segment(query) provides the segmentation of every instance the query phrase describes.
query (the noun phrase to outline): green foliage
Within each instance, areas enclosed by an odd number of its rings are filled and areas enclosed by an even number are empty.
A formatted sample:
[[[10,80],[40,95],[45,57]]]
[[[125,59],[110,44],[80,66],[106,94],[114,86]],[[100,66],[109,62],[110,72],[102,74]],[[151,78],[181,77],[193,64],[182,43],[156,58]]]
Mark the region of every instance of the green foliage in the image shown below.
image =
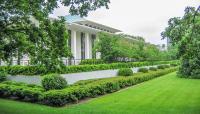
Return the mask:
[[[65,74],[70,73],[85,72],[89,71],[104,70],[112,69],[129,68],[144,66],[147,66],[163,64],[179,63],[179,61],[175,61],[177,60],[173,61],[155,61],[137,62],[119,63],[104,64],[92,65],[84,65],[66,66],[62,71],[56,72],[59,73]],[[0,70],[5,70],[8,74],[15,75],[38,75],[42,74],[55,73],[54,71],[48,71],[45,67],[39,66],[0,66]]]
[[[170,66],[174,67],[179,65],[175,63],[171,63]]]
[[[109,62],[110,62],[114,61],[119,54],[119,51],[117,49],[117,39],[116,35],[113,35],[105,33],[99,33],[98,38],[99,36],[99,40],[96,46],[97,51],[100,52],[101,52],[101,58],[106,61]]]
[[[200,38],[199,40],[200,34],[200,30],[199,32],[200,26],[200,7],[199,5],[197,9],[194,7],[188,7],[185,9],[185,13],[183,17],[175,17],[170,19],[168,23],[168,26],[162,34],[163,38],[169,38],[173,46],[174,45],[178,45],[178,56],[181,57],[181,63],[179,71],[180,76],[191,78],[200,78],[200,71],[199,73],[200,65],[200,61],[199,63],[200,57],[199,53],[200,47]]]
[[[6,74],[5,70],[0,70],[0,82],[5,81],[7,78],[7,72]]]
[[[106,62],[104,60],[100,59],[84,59],[86,60],[81,60],[80,66],[81,65],[87,65],[100,64],[105,64]]]
[[[34,85],[30,85],[23,83],[12,82],[8,81],[9,82],[4,82],[0,84],[0,97],[9,97],[7,98],[13,97],[18,98],[20,100],[32,102],[37,102],[39,101],[39,97],[43,94],[41,93],[44,92],[44,89],[38,86]]]
[[[0,3],[0,60],[7,61],[12,66],[12,60],[15,56],[17,59],[18,65],[20,65],[20,60],[24,55],[28,55],[31,59],[31,65],[38,65],[45,66],[47,70],[52,71],[59,71],[63,69],[63,64],[61,58],[65,57],[71,57],[70,51],[67,46],[67,39],[68,37],[65,25],[66,25],[65,21],[63,17],[57,20],[49,19],[49,15],[56,7],[57,9],[59,2],[62,5],[69,7],[69,13],[74,15],[87,16],[89,11],[93,11],[99,8],[104,7],[108,8],[109,0],[97,0],[93,1],[89,0],[83,0],[85,1],[79,0],[74,1],[72,0],[40,0],[36,1],[22,0],[10,0],[12,1],[5,0],[1,0]]]
[[[132,76],[133,74],[133,73],[132,69],[128,68],[121,68],[123,69],[119,69],[118,74],[118,76]]]
[[[147,73],[148,72],[148,68],[140,68],[139,67],[138,72]]]
[[[157,68],[155,67],[149,67],[149,70],[153,71],[157,71]]]
[[[157,67],[158,69],[162,69],[169,68],[171,66],[169,65],[158,65]]]
[[[165,66],[163,65],[158,65],[157,68],[160,69],[165,69]]]
[[[67,41],[68,37],[65,21],[65,19],[63,18],[59,18],[61,19],[50,21],[49,19],[43,20],[40,24],[40,29],[39,27],[36,34],[34,31],[30,33],[33,36],[31,37],[37,38],[34,43],[38,46],[36,46],[32,47],[32,52],[30,53],[31,63],[31,64],[38,65],[46,67],[47,70],[50,71],[58,72],[62,70],[64,66],[62,59],[64,56],[65,58],[71,56],[71,53],[69,47],[68,49],[68,45]]]
[[[48,105],[55,106],[62,106],[68,103],[75,102],[77,102],[82,99],[90,97],[96,97],[96,96],[114,92],[119,90],[125,87],[131,86],[163,75],[177,70],[178,69],[174,67],[172,68],[166,69],[164,70],[154,71],[147,73],[137,73],[133,76],[125,77],[116,77],[103,79],[95,80],[83,83],[83,81],[80,85],[79,82],[67,88],[60,90],[55,90],[45,91],[42,87],[34,85],[30,85],[22,83],[12,82],[8,81],[6,82],[0,83],[0,97],[9,98],[14,97],[19,99],[17,100],[23,100],[33,102],[37,102]]]
[[[135,37],[127,35],[119,34],[121,35],[116,35],[104,33],[99,33],[98,38],[99,36],[99,40],[96,44],[95,50],[99,52],[101,52],[101,56],[103,60],[108,62],[123,61],[128,61],[127,58],[131,58],[133,60],[138,61],[142,61],[149,60],[147,61],[162,60],[171,60],[176,59],[175,54],[177,48],[173,48],[166,51],[160,51],[157,46],[153,44],[147,43],[139,37]]]
[[[66,79],[62,77],[58,74],[46,74],[48,75],[44,75],[42,80],[42,84],[43,88],[47,90],[58,89],[62,89],[66,87],[67,85],[67,81],[65,80]]]
[[[8,74],[15,75],[34,75],[43,74],[47,73],[47,71],[45,67],[39,66],[1,66],[0,69],[5,69],[6,70]]]
[[[49,91],[45,92],[43,96],[42,95],[42,100],[45,104],[53,106],[62,106],[68,103],[73,102],[78,102],[78,100],[85,98],[91,97],[95,97],[99,95],[102,95],[107,93],[111,93],[117,91],[122,88],[130,86],[146,81],[163,75],[176,70],[176,68],[171,68],[173,69],[169,69],[151,72],[152,73],[137,74],[133,76],[125,77],[117,77],[104,79],[91,81],[90,83],[80,85],[72,86],[68,88],[61,90],[57,90]]]

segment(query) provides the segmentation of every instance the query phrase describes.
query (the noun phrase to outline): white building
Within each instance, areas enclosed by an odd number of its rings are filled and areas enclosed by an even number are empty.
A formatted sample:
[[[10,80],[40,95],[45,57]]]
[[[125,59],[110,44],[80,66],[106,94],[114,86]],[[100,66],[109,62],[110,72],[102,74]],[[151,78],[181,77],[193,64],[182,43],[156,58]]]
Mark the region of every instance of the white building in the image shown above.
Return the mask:
[[[70,37],[69,38],[68,44],[70,48],[73,55],[73,58],[68,59],[70,58],[63,59],[63,61],[66,65],[70,65],[79,64],[81,60],[85,59],[100,58],[100,53],[94,54],[92,53],[92,49],[94,45],[95,40],[97,40],[97,33],[102,31],[114,34],[114,33],[121,32],[120,30],[104,25],[91,21],[85,19],[78,16],[74,16],[68,15],[69,16],[65,16],[67,29]],[[24,57],[21,61],[21,65],[28,65],[30,61],[28,57]],[[14,57],[13,61],[13,65],[17,65],[17,61]],[[3,65],[4,65],[3,61],[2,64]],[[35,20],[34,21],[35,23]]]

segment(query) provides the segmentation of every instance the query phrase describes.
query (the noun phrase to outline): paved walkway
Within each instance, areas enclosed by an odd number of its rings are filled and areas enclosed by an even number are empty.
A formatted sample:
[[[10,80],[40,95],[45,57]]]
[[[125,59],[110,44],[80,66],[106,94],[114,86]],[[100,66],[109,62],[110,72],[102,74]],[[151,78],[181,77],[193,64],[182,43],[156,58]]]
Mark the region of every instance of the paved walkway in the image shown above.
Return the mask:
[[[83,80],[93,79],[104,78],[113,77],[117,76],[117,73],[118,69],[114,70],[104,70],[98,71],[84,72],[78,73],[64,74],[60,75],[62,76],[67,80],[68,84],[72,84],[78,81]],[[41,78],[43,77],[39,76],[9,76],[8,79],[11,80],[19,82],[23,82],[31,84],[35,84],[40,85],[41,83]],[[139,67],[134,67],[136,68],[132,68],[133,72],[135,73],[137,72]],[[144,66],[147,68],[152,67],[150,66]]]

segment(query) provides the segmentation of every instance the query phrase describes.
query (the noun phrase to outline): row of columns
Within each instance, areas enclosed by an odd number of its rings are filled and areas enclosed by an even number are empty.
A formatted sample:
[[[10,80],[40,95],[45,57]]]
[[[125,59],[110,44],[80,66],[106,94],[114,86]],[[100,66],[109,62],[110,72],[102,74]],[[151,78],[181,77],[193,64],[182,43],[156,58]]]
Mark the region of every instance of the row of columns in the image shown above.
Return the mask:
[[[76,58],[77,60],[77,32],[73,30],[71,32],[71,50],[75,60]],[[90,37],[89,33],[85,33],[85,59],[90,59]]]

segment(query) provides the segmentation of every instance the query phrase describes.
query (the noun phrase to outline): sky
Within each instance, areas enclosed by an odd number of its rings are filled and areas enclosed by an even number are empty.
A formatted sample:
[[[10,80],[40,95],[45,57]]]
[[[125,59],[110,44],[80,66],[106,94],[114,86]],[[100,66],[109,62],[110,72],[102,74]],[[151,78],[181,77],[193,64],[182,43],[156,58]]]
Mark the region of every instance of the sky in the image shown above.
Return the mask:
[[[179,17],[183,16],[185,7],[188,6],[192,6],[196,7],[200,4],[200,0],[110,0],[111,2],[109,5],[109,9],[102,8],[95,11],[89,12],[88,16],[84,18],[92,21],[116,28],[123,31],[123,33],[124,33],[136,36],[140,36],[144,37],[146,41],[155,44],[166,44],[166,40],[161,40],[161,32],[164,31],[165,27],[167,27],[168,20],[173,17]],[[53,14],[50,16],[54,17],[68,15],[68,8],[60,5],[60,7],[54,10]]]

